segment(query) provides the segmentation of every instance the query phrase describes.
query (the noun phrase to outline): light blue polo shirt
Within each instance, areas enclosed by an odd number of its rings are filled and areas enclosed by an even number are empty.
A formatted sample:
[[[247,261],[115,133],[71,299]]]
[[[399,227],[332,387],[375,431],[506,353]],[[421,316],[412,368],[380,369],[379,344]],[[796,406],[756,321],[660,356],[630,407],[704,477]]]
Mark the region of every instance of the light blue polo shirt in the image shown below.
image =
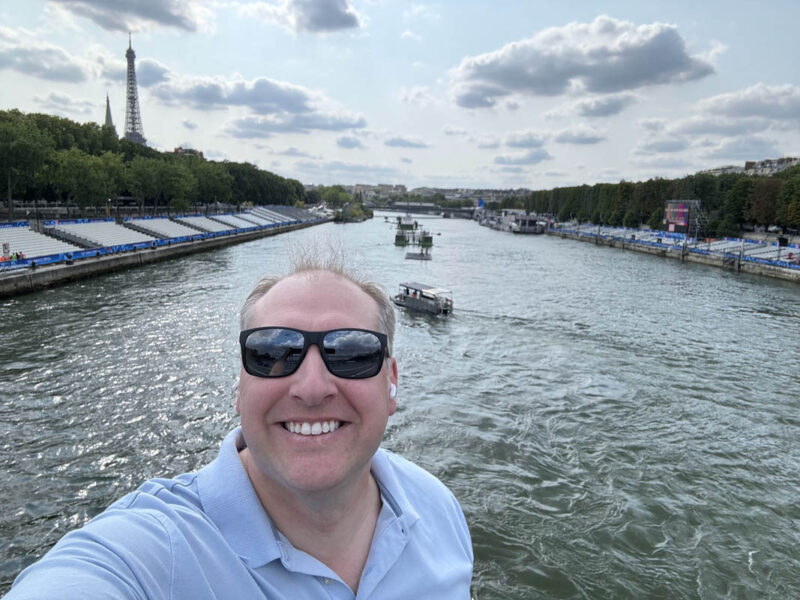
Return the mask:
[[[216,459],[199,471],[168,480],[155,478],[116,502],[82,528],[68,533],[38,562],[25,569],[16,580],[6,600],[75,598],[230,599],[399,599],[469,599],[473,554],[469,532],[460,506],[449,490],[431,474],[391,452],[379,450],[373,458],[371,470],[379,485],[383,502],[357,596],[333,571],[312,556],[295,548],[273,525],[260,502],[237,455],[243,443],[239,427],[226,436]]]

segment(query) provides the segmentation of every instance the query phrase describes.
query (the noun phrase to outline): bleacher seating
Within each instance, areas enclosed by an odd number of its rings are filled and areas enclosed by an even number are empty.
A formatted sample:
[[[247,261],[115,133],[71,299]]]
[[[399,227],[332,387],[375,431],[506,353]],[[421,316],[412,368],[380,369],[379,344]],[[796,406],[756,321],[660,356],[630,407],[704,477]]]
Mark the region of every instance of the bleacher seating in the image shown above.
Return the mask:
[[[229,225],[234,228],[239,228],[244,229],[251,228],[257,225],[251,222],[232,214],[217,214],[219,215],[214,215],[213,219],[224,223]]]
[[[128,222],[138,227],[146,230],[156,235],[168,238],[174,238],[194,235],[202,232],[183,224],[173,221],[168,218],[155,218],[153,219],[132,219]]]
[[[284,215],[275,212],[260,206],[252,208],[252,212],[258,216],[268,219],[273,223],[278,224],[283,224],[291,220]]]
[[[78,236],[94,244],[98,247],[140,243],[141,242],[155,241],[157,238],[136,231],[117,224],[112,221],[97,221],[84,223],[60,223],[52,227],[57,231],[61,231]]]
[[[273,221],[267,219],[259,216],[251,212],[241,213],[236,216],[241,216],[241,217],[258,225],[269,225],[273,223]]]
[[[179,222],[185,223],[208,232],[218,232],[229,231],[233,229],[230,225],[225,225],[217,221],[208,218],[204,216],[182,216],[175,219]]]
[[[55,254],[73,252],[83,250],[80,247],[42,234],[24,227],[9,227],[0,229],[0,244],[9,242],[11,253],[22,252],[26,258],[33,258]]]

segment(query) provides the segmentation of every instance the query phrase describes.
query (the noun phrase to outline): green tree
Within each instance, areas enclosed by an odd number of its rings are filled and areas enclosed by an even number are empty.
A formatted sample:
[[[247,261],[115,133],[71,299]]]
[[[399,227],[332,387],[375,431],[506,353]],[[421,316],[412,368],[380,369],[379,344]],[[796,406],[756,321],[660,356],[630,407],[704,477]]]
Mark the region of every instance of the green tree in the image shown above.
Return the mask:
[[[18,111],[3,111],[0,115],[0,169],[5,177],[7,186],[7,196],[9,220],[13,219],[13,206],[12,193],[15,182],[19,179],[27,179],[33,182],[36,171],[44,162],[52,147],[52,139],[47,135],[43,133],[31,123]]]
[[[739,179],[731,189],[726,194],[722,214],[722,227],[726,228],[728,224],[733,224],[737,229],[744,221],[744,210],[749,196],[753,188],[754,182],[752,178],[748,177]],[[730,235],[727,232],[723,235]]]
[[[638,215],[632,210],[627,211],[623,218],[623,226],[631,228],[636,228],[640,225],[640,221]]]
[[[775,219],[777,200],[781,187],[781,180],[773,178],[764,178],[755,180],[751,191],[746,200],[744,211],[744,219],[752,223],[767,226],[774,223]]]
[[[96,206],[103,206],[112,188],[111,177],[104,167],[103,158],[91,156],[77,147],[56,151],[50,158],[47,170],[47,176],[56,191],[64,197],[68,203],[73,202],[81,207]]]
[[[647,223],[649,228],[653,230],[659,230],[663,227],[664,212],[664,208],[660,207],[653,210],[650,215],[649,219]]]
[[[228,171],[224,164],[204,160],[197,157],[187,157],[181,160],[179,164],[186,166],[195,178],[197,183],[194,198],[197,203],[218,202],[227,203],[231,201],[233,194],[234,177]],[[241,204],[242,200],[236,203]]]
[[[790,178],[784,180],[778,197],[775,220],[777,224],[785,227],[790,226],[796,227],[800,226],[800,173]]]
[[[157,176],[158,164],[160,162],[155,159],[138,156],[128,163],[128,174],[127,178],[130,190],[140,201],[140,208],[148,200],[154,199],[159,191]]]

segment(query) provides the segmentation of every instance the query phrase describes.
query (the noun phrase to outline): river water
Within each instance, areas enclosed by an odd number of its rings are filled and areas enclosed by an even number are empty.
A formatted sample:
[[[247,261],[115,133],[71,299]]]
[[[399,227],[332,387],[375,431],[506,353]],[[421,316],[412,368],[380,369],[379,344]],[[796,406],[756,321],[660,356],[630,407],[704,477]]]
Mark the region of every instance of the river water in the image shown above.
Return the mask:
[[[396,352],[400,370],[398,413],[391,419],[384,444],[427,468],[447,483],[462,503],[472,534],[476,559],[473,594],[478,600],[524,598],[791,598],[800,593],[800,285],[547,236],[516,236],[483,228],[470,221],[419,217],[435,234],[432,262],[404,260],[405,250],[393,245],[394,231],[380,214],[363,224],[324,225],[3,301],[0,305],[0,507],[0,594],[20,571],[67,531],[80,525],[147,478],[194,470],[215,456],[221,437],[237,423],[230,389],[238,374],[237,310],[259,274],[286,270],[289,248],[313,242],[340,244],[352,261],[392,292],[405,279],[453,289],[456,311],[448,320],[398,313]]]

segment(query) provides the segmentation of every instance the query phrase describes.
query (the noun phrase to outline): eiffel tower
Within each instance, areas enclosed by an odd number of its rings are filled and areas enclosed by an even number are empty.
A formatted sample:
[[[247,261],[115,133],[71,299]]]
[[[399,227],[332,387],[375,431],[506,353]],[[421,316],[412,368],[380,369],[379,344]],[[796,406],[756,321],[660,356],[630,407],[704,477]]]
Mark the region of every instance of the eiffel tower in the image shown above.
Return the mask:
[[[129,34],[129,47],[126,52],[127,66],[126,91],[126,105],[125,128],[124,138],[128,140],[143,145],[147,144],[143,132],[138,97],[138,93],[135,70],[135,53],[132,48],[131,44],[130,33]]]

